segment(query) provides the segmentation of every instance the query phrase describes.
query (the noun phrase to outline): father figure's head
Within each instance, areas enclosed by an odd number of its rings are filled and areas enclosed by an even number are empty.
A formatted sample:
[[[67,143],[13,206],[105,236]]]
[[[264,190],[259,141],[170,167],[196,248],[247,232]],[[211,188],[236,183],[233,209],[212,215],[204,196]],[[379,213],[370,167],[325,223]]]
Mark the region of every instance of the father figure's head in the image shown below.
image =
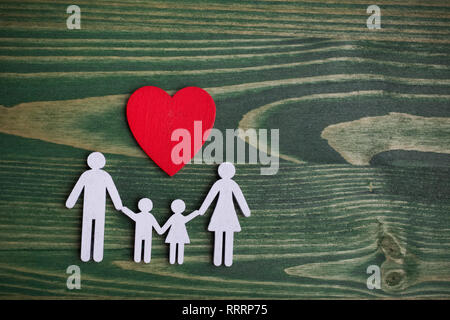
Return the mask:
[[[99,152],[93,152],[88,156],[87,161],[88,166],[92,169],[100,169],[104,167],[106,162],[105,158],[103,154]]]

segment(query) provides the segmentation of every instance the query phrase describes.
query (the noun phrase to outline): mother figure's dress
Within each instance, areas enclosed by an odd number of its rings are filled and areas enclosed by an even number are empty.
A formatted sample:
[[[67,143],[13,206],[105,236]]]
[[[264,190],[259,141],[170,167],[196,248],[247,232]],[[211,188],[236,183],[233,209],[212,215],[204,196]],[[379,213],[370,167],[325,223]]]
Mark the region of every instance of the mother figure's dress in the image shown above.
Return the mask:
[[[241,190],[237,183],[230,179],[219,179],[212,187],[200,209],[203,213],[207,209],[218,193],[219,195],[218,200],[211,218],[208,228],[209,231],[218,232],[240,232],[241,228],[238,219],[233,200],[233,193],[236,198],[238,203],[243,211],[245,210],[242,206],[248,207]]]

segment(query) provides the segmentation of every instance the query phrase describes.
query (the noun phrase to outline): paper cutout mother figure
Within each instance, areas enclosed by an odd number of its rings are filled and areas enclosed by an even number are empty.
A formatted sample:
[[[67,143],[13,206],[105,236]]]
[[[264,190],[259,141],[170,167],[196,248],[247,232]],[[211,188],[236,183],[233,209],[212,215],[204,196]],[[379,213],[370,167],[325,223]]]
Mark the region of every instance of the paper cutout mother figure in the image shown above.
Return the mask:
[[[207,229],[215,233],[214,248],[214,257],[213,259],[214,265],[219,266],[222,264],[222,260],[223,250],[225,257],[224,262],[225,266],[231,266],[233,259],[233,240],[234,232],[240,232],[241,228],[236,213],[233,200],[233,195],[236,200],[245,217],[250,217],[250,210],[241,190],[237,183],[231,179],[235,173],[235,168],[233,164],[228,162],[223,162],[218,169],[218,173],[221,178],[214,183],[199,210],[200,215],[203,215],[218,194],[218,200]],[[223,239],[225,236],[225,248],[223,249]]]
[[[66,202],[66,207],[70,209],[74,206],[84,189],[82,231],[81,242],[81,260],[85,262],[90,260],[91,247],[92,226],[94,222],[93,257],[94,261],[99,262],[103,260],[105,215],[106,193],[108,192],[116,209],[121,211],[122,207],[122,203],[118,192],[111,177],[106,171],[102,170],[106,163],[105,157],[99,152],[92,152],[87,159],[87,164],[91,169],[84,172],[80,177],[69,196]]]

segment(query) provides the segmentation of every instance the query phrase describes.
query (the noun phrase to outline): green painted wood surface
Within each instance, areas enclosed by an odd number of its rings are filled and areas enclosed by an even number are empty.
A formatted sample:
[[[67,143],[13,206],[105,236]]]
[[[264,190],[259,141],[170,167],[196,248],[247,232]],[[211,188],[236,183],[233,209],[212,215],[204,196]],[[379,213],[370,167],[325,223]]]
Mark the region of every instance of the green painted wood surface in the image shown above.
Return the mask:
[[[342,298],[383,299],[450,298],[450,171],[449,167],[450,67],[450,5],[445,1],[378,1],[382,14],[382,30],[369,31],[366,26],[366,2],[358,0],[251,1],[76,1],[82,12],[82,30],[66,30],[66,1],[1,1],[0,6],[0,144],[0,298],[94,299],[98,298],[221,299],[248,298],[263,299]],[[212,235],[206,231],[209,215],[194,219],[188,227],[192,243],[186,247],[186,264],[172,267],[167,260],[168,250],[160,237],[154,237],[152,264],[135,264],[132,260],[133,222],[107,205],[105,256],[103,263],[82,263],[79,259],[81,200],[73,210],[65,209],[64,202],[78,176],[86,169],[85,160],[90,150],[101,150],[107,155],[107,170],[111,173],[126,205],[135,210],[139,197],[151,197],[155,203],[154,214],[160,223],[168,218],[171,199],[185,199],[188,211],[197,209],[216,176],[216,166],[190,164],[171,179],[160,171],[140,151],[127,129],[124,110],[128,95],[142,85],[155,85],[172,92],[189,85],[206,88],[217,102],[217,129],[244,127],[280,128],[280,152],[284,155],[276,176],[260,176],[260,165],[237,165],[237,178],[252,210],[252,217],[240,220],[243,231],[235,236],[235,263],[232,268],[216,268],[211,264]],[[374,127],[375,120],[392,113],[431,118],[433,131],[412,120],[409,131],[398,132],[396,124],[407,116],[395,116],[392,126]],[[371,163],[353,166],[342,156],[349,143],[356,148],[361,141],[374,144],[374,149],[363,148]],[[332,148],[321,135],[325,128],[340,123],[357,124],[356,135],[339,130]],[[81,266],[83,289],[70,291],[66,287],[66,267],[73,264]],[[366,268],[373,264],[382,267],[382,290],[368,290]],[[357,120],[368,117],[371,129],[368,141]],[[421,138],[434,147],[433,152],[417,147]],[[387,152],[371,155],[378,147]]]

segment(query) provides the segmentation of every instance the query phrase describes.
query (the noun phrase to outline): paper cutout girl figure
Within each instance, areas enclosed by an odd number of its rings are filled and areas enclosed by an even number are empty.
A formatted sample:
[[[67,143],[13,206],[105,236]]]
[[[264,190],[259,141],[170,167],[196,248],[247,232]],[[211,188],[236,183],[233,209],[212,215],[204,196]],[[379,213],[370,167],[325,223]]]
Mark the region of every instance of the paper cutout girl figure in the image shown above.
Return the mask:
[[[233,240],[234,232],[240,232],[241,229],[235,209],[233,199],[233,195],[236,200],[245,217],[250,217],[250,210],[241,190],[237,183],[231,179],[235,173],[235,168],[233,164],[228,162],[223,162],[218,169],[218,173],[221,178],[214,183],[199,210],[201,216],[203,215],[216,197],[218,195],[218,200],[207,229],[215,233],[214,248],[214,256],[213,261],[216,266],[222,265],[223,245],[223,240],[225,236],[224,261],[225,266],[231,266],[233,259]]]
[[[135,233],[134,256],[134,261],[137,263],[141,262],[142,254],[142,243],[144,243],[144,263],[150,263],[151,259],[152,239],[152,235],[153,227],[158,234],[162,234],[160,226],[154,217],[150,212],[153,208],[153,204],[151,200],[147,198],[142,198],[138,203],[138,207],[141,212],[135,213],[126,207],[125,206],[122,208],[122,212],[135,221]]]
[[[66,201],[66,208],[73,208],[84,189],[82,229],[81,244],[81,259],[84,263],[90,260],[91,250],[91,245],[93,240],[93,257],[94,261],[99,262],[103,260],[104,242],[105,208],[106,200],[106,195],[108,192],[117,211],[122,209],[122,203],[118,192],[110,175],[105,171],[101,169],[105,166],[106,162],[104,155],[99,152],[92,152],[87,159],[87,163],[90,168],[81,175]],[[92,234],[92,226],[95,221],[94,231]]]
[[[199,211],[194,211],[190,214],[186,216],[183,216],[182,213],[185,209],[185,204],[183,200],[177,199],[172,202],[171,207],[173,214],[167,221],[163,226],[160,234],[165,233],[170,227],[170,229],[166,238],[165,243],[170,244],[170,251],[169,260],[170,264],[174,264],[177,256],[179,256],[177,260],[178,264],[183,264],[184,258],[184,245],[190,242],[186,227],[186,223],[187,223],[194,218],[199,215]]]

